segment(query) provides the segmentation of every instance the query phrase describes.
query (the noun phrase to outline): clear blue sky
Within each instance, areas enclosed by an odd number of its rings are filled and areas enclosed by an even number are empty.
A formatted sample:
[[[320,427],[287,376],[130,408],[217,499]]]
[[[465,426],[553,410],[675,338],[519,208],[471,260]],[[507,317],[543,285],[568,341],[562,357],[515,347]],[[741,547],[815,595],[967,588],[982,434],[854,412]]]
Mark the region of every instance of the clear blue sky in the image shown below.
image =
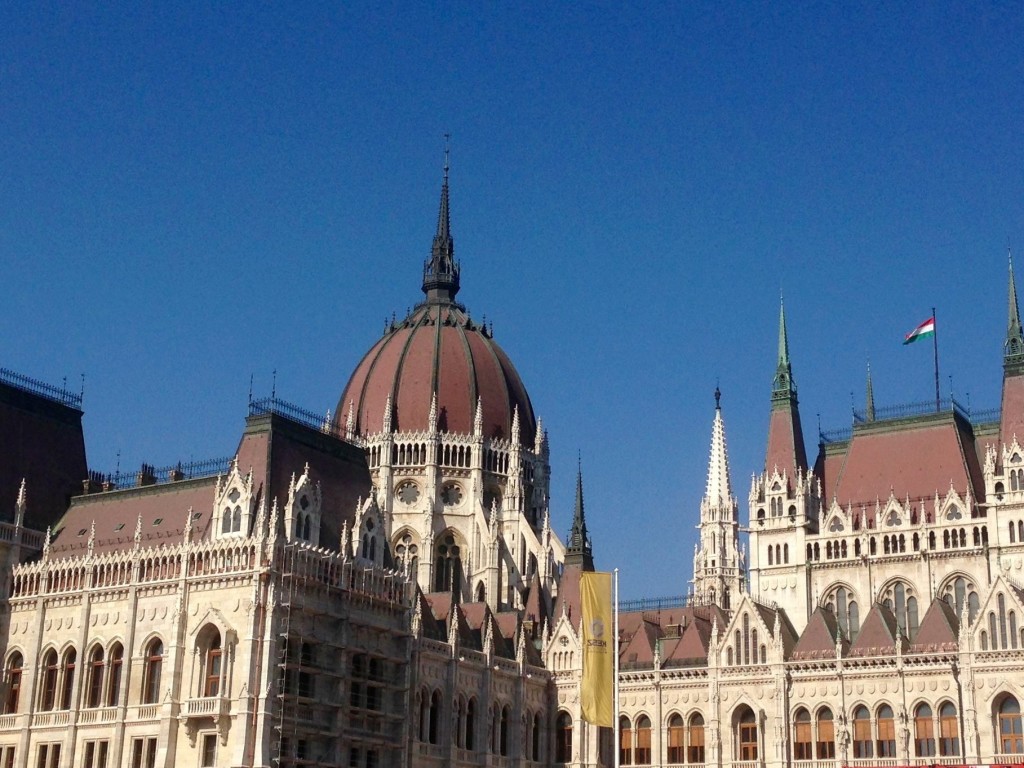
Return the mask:
[[[84,372],[88,460],[100,472],[156,464],[226,455],[234,449],[244,421],[250,374],[258,394],[269,393],[275,368],[279,396],[318,413],[334,407],[350,373],[390,316],[414,304],[435,221],[444,132],[452,133],[452,216],[465,302],[475,317],[493,321],[497,339],[513,358],[551,435],[553,523],[564,534],[570,523],[577,450],[582,453],[588,514],[598,567],[622,569],[622,597],[681,594],[687,588],[717,383],[721,385],[734,484],[745,518],[750,475],[762,469],[780,290],[785,294],[794,371],[812,456],[818,415],[825,429],[849,425],[851,398],[862,404],[867,359],[871,360],[878,405],[929,399],[933,386],[929,345],[900,346],[901,337],[937,307],[943,390],[978,408],[998,405],[1008,246],[1024,253],[1024,15],[1021,4],[588,3],[436,6],[411,4],[141,4],[5,4],[0,13],[0,366],[75,388]]]

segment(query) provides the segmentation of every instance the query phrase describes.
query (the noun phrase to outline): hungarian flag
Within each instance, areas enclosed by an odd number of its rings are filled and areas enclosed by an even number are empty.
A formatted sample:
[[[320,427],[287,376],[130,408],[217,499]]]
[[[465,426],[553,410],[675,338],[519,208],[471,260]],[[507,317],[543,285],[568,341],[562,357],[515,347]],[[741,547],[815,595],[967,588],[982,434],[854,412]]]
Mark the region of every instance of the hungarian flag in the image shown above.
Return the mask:
[[[935,334],[935,321],[934,316],[927,319],[906,335],[903,344],[906,345]]]

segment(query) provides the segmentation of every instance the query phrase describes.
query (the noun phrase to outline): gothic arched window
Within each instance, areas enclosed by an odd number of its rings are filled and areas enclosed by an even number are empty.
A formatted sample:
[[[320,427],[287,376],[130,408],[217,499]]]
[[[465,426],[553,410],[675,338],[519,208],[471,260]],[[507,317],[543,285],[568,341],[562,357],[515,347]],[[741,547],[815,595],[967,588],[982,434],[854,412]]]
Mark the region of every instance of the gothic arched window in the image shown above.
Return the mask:
[[[705,744],[704,719],[700,713],[696,713],[691,716],[687,732],[687,763],[702,764],[705,762]]]
[[[87,685],[87,692],[85,706],[89,708],[100,707],[102,699],[102,688],[104,680],[104,653],[101,645],[96,644],[90,652],[88,659],[88,667],[86,671],[88,676]]]
[[[876,722],[878,735],[876,744],[877,748],[877,757],[882,758],[891,758],[896,757],[895,725],[892,708],[888,705],[883,705],[878,709]]]
[[[572,759],[573,728],[572,717],[567,713],[563,711],[558,714],[556,719],[555,732],[555,762],[564,763],[569,763]]]
[[[435,568],[434,591],[439,592],[450,592],[458,598],[461,593],[461,551],[454,536],[450,533],[441,536],[435,552]]]
[[[143,704],[159,703],[161,671],[163,656],[163,647],[162,642],[159,638],[155,638],[149,644],[146,651],[143,684]]]
[[[817,732],[816,741],[817,757],[819,760],[830,759],[834,759],[835,755],[835,735],[833,713],[827,707],[823,707],[818,713],[817,718]]]
[[[110,648],[107,678],[107,683],[106,706],[114,706],[118,704],[120,700],[120,689],[123,661],[123,647],[120,643],[116,643]]]
[[[6,694],[4,704],[3,714],[12,714],[18,711],[23,668],[23,658],[21,653],[15,652],[9,658],[6,665]]]
[[[1000,703],[997,714],[1000,754],[1019,754],[1024,753],[1024,730],[1022,724],[1020,705],[1017,699],[1011,695],[1007,695]]]
[[[933,725],[933,713],[931,707],[926,703],[922,703],[916,709],[914,715],[914,734],[915,754],[919,757],[930,757],[936,755]]]

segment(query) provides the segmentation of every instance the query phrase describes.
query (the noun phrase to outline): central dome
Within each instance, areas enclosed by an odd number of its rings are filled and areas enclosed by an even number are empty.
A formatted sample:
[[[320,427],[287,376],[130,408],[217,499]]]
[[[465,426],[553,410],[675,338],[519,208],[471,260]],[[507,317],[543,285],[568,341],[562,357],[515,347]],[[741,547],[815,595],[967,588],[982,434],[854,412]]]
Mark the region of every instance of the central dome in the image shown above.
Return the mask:
[[[511,439],[514,412],[519,411],[520,443],[532,451],[536,434],[536,418],[527,392],[511,361],[484,326],[475,323],[455,300],[460,284],[460,268],[454,257],[448,209],[447,172],[442,189],[438,222],[431,255],[424,265],[423,287],[426,299],[402,321],[391,323],[380,340],[367,352],[351,377],[339,401],[335,417],[340,426],[350,426],[356,434],[367,435],[383,431],[389,396],[391,403],[391,432],[428,431],[431,405],[436,394],[437,429],[442,432],[472,434],[478,401],[481,409],[483,437],[490,439]]]

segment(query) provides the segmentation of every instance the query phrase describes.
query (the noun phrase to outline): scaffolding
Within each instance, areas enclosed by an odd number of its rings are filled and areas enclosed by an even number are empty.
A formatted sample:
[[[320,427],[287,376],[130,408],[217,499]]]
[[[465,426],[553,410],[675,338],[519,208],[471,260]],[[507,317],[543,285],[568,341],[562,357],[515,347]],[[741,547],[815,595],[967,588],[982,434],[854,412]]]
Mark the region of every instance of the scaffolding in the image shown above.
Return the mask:
[[[362,566],[337,554],[294,541],[279,548],[280,566],[278,570],[280,623],[276,642],[277,676],[275,682],[275,712],[276,747],[272,763],[279,768],[346,766],[376,768],[404,763],[410,674],[410,638],[407,631],[408,585],[400,575]]]

